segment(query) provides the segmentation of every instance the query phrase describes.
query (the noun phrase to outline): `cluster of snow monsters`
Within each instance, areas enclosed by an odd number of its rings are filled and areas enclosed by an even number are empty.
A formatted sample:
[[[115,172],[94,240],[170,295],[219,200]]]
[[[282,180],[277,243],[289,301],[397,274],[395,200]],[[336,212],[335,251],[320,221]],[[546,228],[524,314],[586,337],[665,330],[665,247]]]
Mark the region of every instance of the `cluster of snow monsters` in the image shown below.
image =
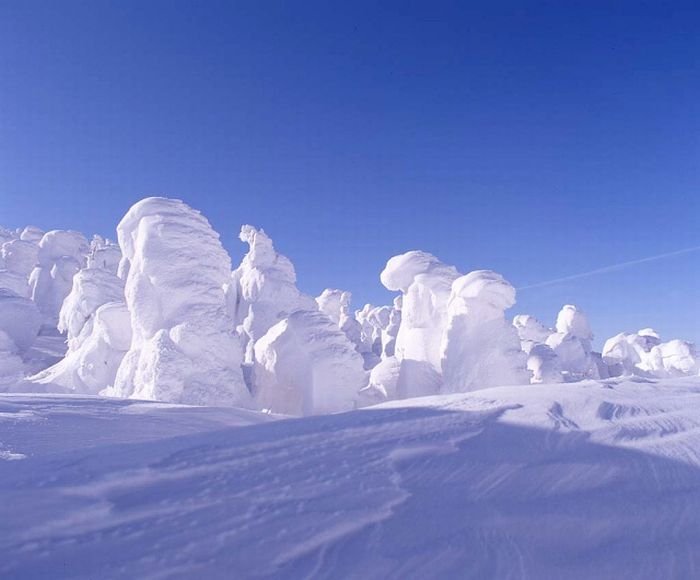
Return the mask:
[[[54,230],[45,233],[32,226],[19,231],[0,230],[0,389],[43,389],[201,405],[232,405],[297,416],[342,411],[391,399],[469,391],[490,386],[561,382],[635,374],[654,378],[698,374],[698,361],[692,344],[678,340],[662,343],[653,329],[615,336],[606,342],[602,354],[591,351],[592,333],[585,315],[574,306],[564,306],[551,330],[529,315],[519,315],[509,322],[504,313],[515,304],[515,289],[498,273],[481,269],[464,275],[427,252],[413,251],[389,259],[380,281],[397,295],[393,305],[350,310],[351,293],[327,288],[315,299],[298,291],[293,264],[276,250],[265,232],[245,224],[239,236],[250,248],[235,271],[215,231],[201,214],[178,200],[149,197],[132,206],[117,227],[117,244],[96,236],[90,244],[80,232]],[[62,361],[26,378],[26,354],[40,333],[63,333],[68,349]]]

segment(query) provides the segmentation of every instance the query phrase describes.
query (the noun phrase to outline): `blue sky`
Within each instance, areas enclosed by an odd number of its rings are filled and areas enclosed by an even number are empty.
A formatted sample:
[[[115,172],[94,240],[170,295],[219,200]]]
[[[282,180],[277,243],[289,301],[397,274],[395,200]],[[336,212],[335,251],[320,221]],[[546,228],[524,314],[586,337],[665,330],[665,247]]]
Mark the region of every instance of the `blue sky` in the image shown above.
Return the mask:
[[[411,249],[425,249],[463,270],[494,268],[520,287],[700,244],[700,34],[700,6],[695,2],[294,2],[18,1],[0,0],[0,224],[14,227],[31,222],[45,228],[72,228],[109,235],[129,204],[149,194],[179,197],[206,213],[237,263],[245,249],[235,237],[242,222],[262,226],[296,265],[301,289],[315,294],[327,286],[353,290],[356,305],[391,300],[377,278],[388,256]],[[562,303],[575,303],[588,312],[598,338],[651,325],[666,335],[700,340],[700,252],[691,252],[606,273],[520,292],[515,312],[531,312],[550,324]]]

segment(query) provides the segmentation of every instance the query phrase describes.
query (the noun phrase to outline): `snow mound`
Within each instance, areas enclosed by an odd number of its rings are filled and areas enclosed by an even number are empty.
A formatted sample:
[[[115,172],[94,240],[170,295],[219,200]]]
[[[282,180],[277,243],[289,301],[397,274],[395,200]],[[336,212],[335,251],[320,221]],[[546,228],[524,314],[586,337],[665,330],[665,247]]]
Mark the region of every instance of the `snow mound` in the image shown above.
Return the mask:
[[[59,314],[58,331],[66,333],[70,350],[77,348],[83,339],[91,333],[93,315],[101,305],[111,302],[124,302],[124,281],[108,271],[95,268],[89,268],[79,271],[74,277],[71,291],[64,301]]]
[[[367,384],[362,358],[343,332],[323,313],[318,311],[297,311],[271,328],[255,345],[254,352],[255,356],[254,377],[256,399],[260,407],[276,413],[299,416],[351,410],[355,407],[359,391]]]
[[[113,386],[120,365],[131,344],[131,328],[129,312],[123,302],[109,302],[99,306],[91,315],[89,330],[85,327],[80,335],[80,342],[73,342],[65,357],[55,365],[27,379],[32,385],[49,385],[61,387],[67,391],[84,394],[97,394]]]

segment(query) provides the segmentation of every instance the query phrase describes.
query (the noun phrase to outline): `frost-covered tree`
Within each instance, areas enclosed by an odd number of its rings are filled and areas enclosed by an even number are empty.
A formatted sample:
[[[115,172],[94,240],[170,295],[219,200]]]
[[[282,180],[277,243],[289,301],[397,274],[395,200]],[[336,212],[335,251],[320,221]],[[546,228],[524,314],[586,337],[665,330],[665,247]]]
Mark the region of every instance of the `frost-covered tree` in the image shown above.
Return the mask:
[[[505,318],[505,311],[515,304],[515,289],[499,274],[486,270],[478,270],[456,279],[453,283],[447,308],[448,322],[442,341],[443,392],[466,392],[491,386],[529,384],[530,375],[526,368],[526,355],[522,352],[517,331]]]
[[[285,256],[276,251],[271,240],[263,230],[259,230],[249,225],[245,225],[241,228],[240,239],[249,245],[249,249],[238,268],[233,272],[228,290],[228,298],[229,308],[236,324],[240,329],[244,345],[246,362],[252,362],[254,342],[261,337],[275,324],[297,310],[316,310],[318,306],[312,297],[302,294],[296,286],[296,273],[292,262]]]
[[[255,395],[259,407],[279,413],[298,416],[352,410],[357,404],[358,394],[367,382],[362,358],[344,333],[323,312],[306,310],[295,312],[269,329],[267,333],[255,343],[254,351],[255,357],[254,373]]]
[[[125,297],[130,316],[133,336],[129,350],[120,364],[111,395],[195,404],[225,404],[246,406],[250,404],[250,397],[242,376],[240,342],[227,311],[224,287],[230,280],[230,258],[221,245],[218,235],[203,216],[181,201],[163,198],[147,198],[134,205],[117,226],[118,239],[123,255],[120,272],[125,274]]]

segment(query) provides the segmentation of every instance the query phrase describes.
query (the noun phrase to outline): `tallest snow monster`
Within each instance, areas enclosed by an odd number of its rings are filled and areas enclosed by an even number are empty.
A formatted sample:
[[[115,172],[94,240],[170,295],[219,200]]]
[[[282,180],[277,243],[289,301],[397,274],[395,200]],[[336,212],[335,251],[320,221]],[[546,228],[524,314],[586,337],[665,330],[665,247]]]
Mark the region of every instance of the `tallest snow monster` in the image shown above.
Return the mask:
[[[131,347],[120,365],[114,387],[114,395],[189,404],[216,404],[248,406],[251,399],[244,382],[240,366],[242,355],[239,339],[233,330],[233,323],[227,313],[224,286],[229,283],[231,268],[230,259],[220,242],[219,237],[204,217],[181,201],[155,197],[141,200],[129,210],[117,227],[118,240],[123,252],[120,275],[125,278],[125,297],[131,316],[133,335]]]

